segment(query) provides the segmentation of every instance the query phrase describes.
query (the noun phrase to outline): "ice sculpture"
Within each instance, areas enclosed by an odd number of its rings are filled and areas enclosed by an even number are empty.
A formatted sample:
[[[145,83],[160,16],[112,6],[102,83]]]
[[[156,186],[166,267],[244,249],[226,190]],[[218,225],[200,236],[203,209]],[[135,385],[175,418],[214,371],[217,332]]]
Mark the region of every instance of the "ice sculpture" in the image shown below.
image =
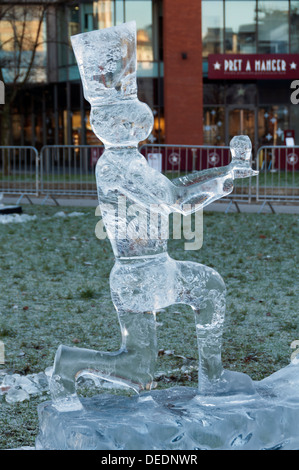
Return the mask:
[[[254,393],[254,387],[248,375],[223,370],[221,359],[221,341],[225,311],[225,285],[219,274],[214,270],[199,263],[173,260],[167,253],[167,240],[161,238],[158,225],[150,237],[141,236],[148,230],[149,212],[155,210],[159,215],[161,224],[173,211],[186,214],[204,207],[216,200],[231,193],[235,178],[246,178],[258,173],[251,169],[251,143],[247,136],[234,137],[231,142],[232,161],[228,166],[196,172],[172,181],[149,166],[137,147],[139,142],[147,138],[152,130],[153,118],[150,108],[137,99],[136,64],[136,26],[134,21],[111,28],[80,34],[71,38],[83,85],[85,98],[91,103],[91,124],[95,133],[105,146],[105,151],[97,163],[96,170],[98,197],[103,219],[115,256],[115,263],[110,276],[111,295],[118,316],[122,337],[120,349],[114,353],[65,346],[61,345],[56,354],[50,386],[53,405],[60,411],[80,410],[83,406],[76,393],[76,379],[81,374],[94,374],[108,381],[122,383],[138,391],[151,388],[157,351],[155,312],[170,305],[182,303],[191,306],[194,312],[198,342],[199,362],[198,394],[203,395],[233,394],[243,392],[249,394]],[[140,237],[133,236],[127,228],[127,221],[118,204],[120,196],[125,198],[128,207],[133,203],[137,204],[145,224],[133,229]]]

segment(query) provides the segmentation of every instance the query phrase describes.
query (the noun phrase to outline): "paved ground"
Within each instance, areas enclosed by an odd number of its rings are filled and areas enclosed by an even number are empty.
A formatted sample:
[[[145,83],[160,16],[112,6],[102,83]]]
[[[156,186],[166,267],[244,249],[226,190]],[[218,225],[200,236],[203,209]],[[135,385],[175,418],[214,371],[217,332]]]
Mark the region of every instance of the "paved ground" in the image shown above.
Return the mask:
[[[212,203],[205,210],[225,212],[236,212],[259,213],[280,213],[299,214],[299,204],[292,204],[272,202],[270,203],[236,203],[228,201],[226,201]],[[19,203],[20,204],[35,204],[56,205],[63,206],[86,207],[97,207],[97,198],[88,199],[90,198],[55,198],[55,200],[50,198],[46,199],[45,197],[39,198],[30,196],[30,200],[25,196],[19,201],[20,197],[16,197],[4,196],[2,203],[6,204],[6,205]]]

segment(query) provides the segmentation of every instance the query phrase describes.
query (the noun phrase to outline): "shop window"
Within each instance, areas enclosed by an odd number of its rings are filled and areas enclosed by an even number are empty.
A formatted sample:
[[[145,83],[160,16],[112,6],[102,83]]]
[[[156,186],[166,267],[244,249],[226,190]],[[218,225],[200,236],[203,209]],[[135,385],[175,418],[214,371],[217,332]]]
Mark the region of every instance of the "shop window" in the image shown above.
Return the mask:
[[[288,106],[278,106],[263,106],[259,108],[258,113],[258,132],[259,146],[264,145],[273,146],[280,145],[284,145],[284,131],[289,129],[289,110]]]
[[[223,53],[223,22],[224,18],[223,11],[223,0],[202,0],[202,41],[203,57],[207,57],[209,54],[218,53]]]
[[[210,145],[221,146],[225,145],[225,126],[224,107],[204,107],[204,125],[203,129],[204,143],[206,145]]]
[[[21,145],[22,143],[22,117],[21,115],[14,112],[14,115],[13,113],[11,121],[12,125],[12,131],[13,141],[14,145]]]
[[[258,102],[262,105],[272,105],[270,104],[282,105],[290,102],[290,82],[287,80],[260,80],[257,87],[258,93]]]
[[[245,104],[247,105],[252,104],[252,105],[256,104],[257,94],[256,84],[242,83],[234,83],[227,86],[226,95],[226,104],[239,105]]]
[[[72,119],[72,141],[73,145],[78,145],[82,144],[82,137],[81,132],[82,130],[81,113],[80,111],[73,111],[71,115]]]
[[[204,104],[211,105],[215,105],[224,104],[225,102],[225,86],[220,83],[214,84],[208,83],[204,83],[203,88],[203,100]]]
[[[225,3],[225,47],[226,53],[256,53],[256,0],[250,0],[238,2],[233,0],[227,0]]]
[[[258,53],[289,53],[289,0],[279,0],[275,1],[269,0],[258,1]]]

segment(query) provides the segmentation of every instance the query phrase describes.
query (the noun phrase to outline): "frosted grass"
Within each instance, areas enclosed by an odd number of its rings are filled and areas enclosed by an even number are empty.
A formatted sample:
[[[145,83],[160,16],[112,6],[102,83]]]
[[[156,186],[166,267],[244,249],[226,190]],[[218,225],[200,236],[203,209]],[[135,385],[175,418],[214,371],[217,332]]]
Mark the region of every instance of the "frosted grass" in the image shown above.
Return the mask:
[[[0,370],[23,375],[36,374],[52,365],[56,349],[61,343],[112,351],[118,348],[121,338],[115,311],[110,299],[109,276],[114,260],[109,240],[97,240],[94,231],[98,219],[93,208],[66,208],[27,206],[23,213],[37,218],[22,224],[8,224],[0,226],[0,273],[1,285],[0,308],[0,339],[5,345],[5,364],[0,366]],[[169,253],[175,259],[196,261],[215,268],[224,279],[227,289],[227,311],[224,332],[222,359],[225,368],[245,372],[254,380],[260,380],[288,364],[292,353],[291,343],[299,339],[297,272],[298,235],[298,216],[285,214],[227,214],[204,211],[204,246],[198,251],[184,251],[184,240],[169,240]],[[159,354],[155,379],[158,388],[180,385],[197,386],[197,348],[193,314],[189,307],[173,306],[157,313],[158,329],[158,342]],[[34,445],[37,429],[36,406],[46,396],[39,396],[18,404],[1,403],[0,426],[0,449]],[[66,217],[77,212],[86,214],[79,217]],[[66,216],[54,216],[62,210]]]

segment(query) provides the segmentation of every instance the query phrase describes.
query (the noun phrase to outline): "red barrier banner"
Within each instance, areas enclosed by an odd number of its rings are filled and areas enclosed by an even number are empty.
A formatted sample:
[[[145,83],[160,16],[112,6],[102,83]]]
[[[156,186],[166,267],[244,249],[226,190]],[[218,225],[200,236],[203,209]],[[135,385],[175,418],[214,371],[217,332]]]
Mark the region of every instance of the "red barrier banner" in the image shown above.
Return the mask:
[[[208,78],[213,79],[299,79],[299,54],[211,54],[208,58]]]

